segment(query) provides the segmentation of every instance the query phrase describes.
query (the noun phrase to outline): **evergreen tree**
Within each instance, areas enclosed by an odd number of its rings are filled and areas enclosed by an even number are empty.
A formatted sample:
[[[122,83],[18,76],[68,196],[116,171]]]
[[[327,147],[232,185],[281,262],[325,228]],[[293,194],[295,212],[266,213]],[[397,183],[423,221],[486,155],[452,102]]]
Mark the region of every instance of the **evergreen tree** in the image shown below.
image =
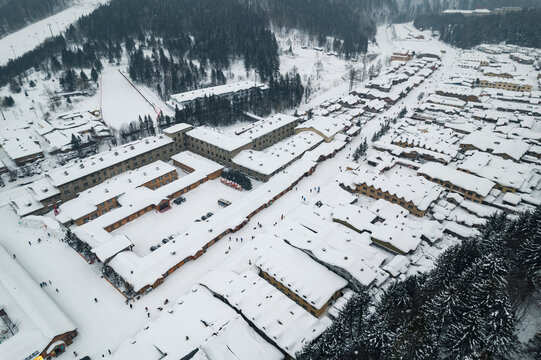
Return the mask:
[[[98,78],[98,74],[95,68],[93,66],[91,69],[91,79],[95,82],[97,82]]]

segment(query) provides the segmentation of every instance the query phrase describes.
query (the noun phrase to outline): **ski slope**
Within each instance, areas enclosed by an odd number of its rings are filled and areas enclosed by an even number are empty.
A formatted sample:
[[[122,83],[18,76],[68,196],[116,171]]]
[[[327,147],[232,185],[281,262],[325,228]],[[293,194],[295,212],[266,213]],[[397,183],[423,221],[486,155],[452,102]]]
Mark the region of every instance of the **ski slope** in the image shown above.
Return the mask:
[[[137,121],[139,116],[143,117],[146,115],[150,115],[154,121],[157,114],[155,109],[138,90],[136,90],[128,80],[114,67],[106,67],[102,73],[101,78],[101,104],[102,116],[106,124],[118,130],[127,125],[133,121]]]
[[[65,30],[73,23],[82,16],[90,13],[100,5],[108,2],[110,0],[76,0],[72,6],[56,14],[39,21],[17,31],[1,39],[0,40],[0,67],[15,57],[19,57],[25,53],[32,50],[43,42],[52,35],[57,36]]]

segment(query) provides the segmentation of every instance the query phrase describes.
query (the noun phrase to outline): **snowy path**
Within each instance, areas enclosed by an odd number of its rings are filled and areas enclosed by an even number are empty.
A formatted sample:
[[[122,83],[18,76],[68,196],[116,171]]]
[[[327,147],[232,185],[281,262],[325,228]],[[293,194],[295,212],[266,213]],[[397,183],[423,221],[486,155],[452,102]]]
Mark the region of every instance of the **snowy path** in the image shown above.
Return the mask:
[[[30,25],[0,39],[0,65],[3,65],[15,57],[18,57],[31,50],[43,42],[47,38],[51,37],[51,33],[55,36],[59,35],[81,16],[88,14],[100,5],[108,2],[110,0],[76,0],[72,6],[58,13]]]

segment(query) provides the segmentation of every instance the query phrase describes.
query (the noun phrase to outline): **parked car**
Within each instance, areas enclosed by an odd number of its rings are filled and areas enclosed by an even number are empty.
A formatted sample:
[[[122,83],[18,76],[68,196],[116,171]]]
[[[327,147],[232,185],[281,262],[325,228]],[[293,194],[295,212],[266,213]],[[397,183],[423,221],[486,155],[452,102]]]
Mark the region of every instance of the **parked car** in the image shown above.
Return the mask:
[[[163,240],[162,238],[162,243],[165,244],[170,241],[169,240],[168,238],[164,238]]]
[[[207,218],[208,218],[214,215],[213,214],[212,212],[209,212],[206,214]]]
[[[173,201],[176,205],[180,205],[183,201],[182,201],[181,197],[179,197],[173,200]]]
[[[156,246],[151,246],[150,249],[151,252],[155,251],[157,248]]]
[[[205,216],[204,214],[201,218],[201,220],[206,220],[207,218],[206,214]]]

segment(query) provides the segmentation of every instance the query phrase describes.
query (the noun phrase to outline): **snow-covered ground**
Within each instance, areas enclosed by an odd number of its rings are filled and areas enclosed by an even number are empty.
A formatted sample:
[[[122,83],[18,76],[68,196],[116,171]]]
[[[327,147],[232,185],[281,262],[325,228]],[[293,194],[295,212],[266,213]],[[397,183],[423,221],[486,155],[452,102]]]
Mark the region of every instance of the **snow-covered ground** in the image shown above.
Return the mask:
[[[140,115],[142,119],[145,115],[150,115],[152,119],[156,119],[157,111],[146,99],[129,81],[127,76],[120,72],[119,68],[107,66],[101,74],[101,86],[100,101],[102,112],[102,116],[106,124],[116,129],[120,129],[124,126],[127,126],[130,122],[138,120]]]
[[[72,6],[58,13],[25,27],[0,39],[0,65],[6,64],[9,60],[22,55],[27,52],[32,50],[46,39],[52,36],[57,36],[63,32],[74,22],[82,16],[88,14],[100,5],[108,2],[110,0],[74,0]]]
[[[149,212],[134,221],[127,224],[114,231],[112,234],[116,235],[125,234],[135,246],[133,250],[142,257],[148,254],[150,246],[161,244],[161,240],[170,236],[180,234],[194,222],[209,212],[216,214],[223,209],[217,202],[221,197],[233,203],[248,193],[245,191],[240,191],[221,183],[218,178],[204,183],[195,189],[185,194],[186,202],[177,205],[173,203],[171,204],[172,208],[164,213],[159,213]]]
[[[81,356],[88,355],[94,358],[108,357],[109,351],[115,353],[121,344],[146,328],[149,321],[167,315],[157,310],[167,299],[173,301],[189,292],[206,275],[217,269],[232,268],[234,262],[245,257],[236,257],[257,248],[261,239],[273,237],[277,229],[304,215],[315,213],[326,221],[332,221],[326,209],[314,206],[321,196],[315,189],[324,188],[343,173],[347,164],[351,164],[354,152],[364,139],[370,140],[372,136],[388,118],[395,117],[402,108],[412,109],[418,105],[421,94],[430,94],[451,68],[458,52],[424,32],[425,40],[413,39],[420,33],[409,23],[379,27],[376,37],[377,44],[372,44],[369,50],[377,56],[370,63],[381,61],[384,65],[394,50],[405,48],[411,51],[446,52],[442,56],[442,66],[427,79],[394,105],[373,117],[364,124],[360,134],[332,158],[318,164],[314,173],[300,181],[293,189],[253,217],[247,225],[232,235],[231,240],[224,238],[212,246],[199,258],[187,263],[167,277],[163,284],[131,304],[133,308],[125,303],[125,298],[101,276],[99,264],[88,264],[72,249],[61,241],[62,233],[53,233],[49,236],[45,228],[21,222],[8,206],[2,206],[9,199],[8,192],[0,193],[0,222],[3,227],[0,237],[0,243],[9,252],[17,255],[17,260],[37,282],[52,281],[45,290],[77,325],[79,335],[60,359],[72,359],[74,350]],[[126,234],[135,245],[134,251],[140,255],[147,255],[150,246],[170,235],[183,232],[193,221],[210,211],[216,213],[222,210],[216,202],[220,197],[235,202],[247,194],[226,186],[213,179],[184,195],[187,201],[179,205],[172,204],[172,209],[160,214],[150,212],[116,230],[114,234]],[[314,78],[314,96],[308,104],[303,104],[303,110],[346,94],[349,87],[347,76],[348,66],[361,66],[310,48],[303,49],[306,39],[294,39],[294,35],[280,34],[281,49],[291,44],[294,56],[282,54],[282,72],[296,66],[303,79]],[[158,107],[164,106],[151,90],[138,86],[144,97],[120,74],[116,66],[107,66],[103,73],[101,89],[103,115],[106,122],[113,127],[120,128],[142,115],[149,114],[155,117],[154,107],[146,101],[145,97]],[[424,243],[405,260],[415,263],[403,272],[409,274],[430,269],[439,253],[458,240],[447,235],[434,246]],[[11,127],[33,125],[17,116],[37,107],[23,95],[17,95],[18,108],[11,111]],[[398,173],[412,176],[417,173],[409,168],[396,167],[383,175],[389,178]],[[237,80],[252,77],[236,65],[230,74]],[[356,207],[367,208],[374,204],[375,200],[359,195]],[[367,154],[358,162],[369,169],[366,159],[380,153],[369,147]],[[97,94],[74,106],[88,106],[100,99]],[[407,220],[418,224],[426,219],[408,215]],[[320,60],[323,68],[318,80],[315,65]],[[231,133],[243,124],[237,124],[224,129],[226,133]],[[463,209],[455,212],[461,216],[473,216]],[[443,207],[448,202],[440,201],[438,206]],[[46,241],[35,243],[38,236]],[[388,260],[393,254],[385,252]],[[145,307],[150,310],[148,316]]]

